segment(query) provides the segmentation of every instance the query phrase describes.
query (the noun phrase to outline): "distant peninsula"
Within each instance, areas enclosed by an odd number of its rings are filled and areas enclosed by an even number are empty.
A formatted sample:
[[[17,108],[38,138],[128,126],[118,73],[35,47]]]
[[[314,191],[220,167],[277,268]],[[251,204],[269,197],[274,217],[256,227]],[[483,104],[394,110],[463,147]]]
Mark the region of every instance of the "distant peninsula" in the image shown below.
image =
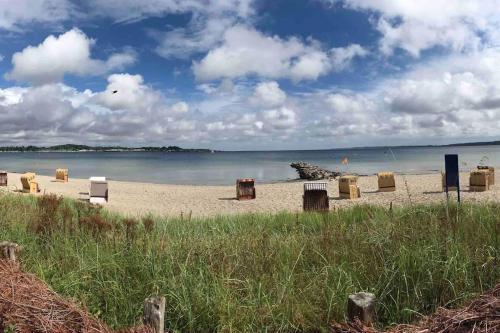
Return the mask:
[[[8,146],[0,147],[0,152],[194,152],[211,153],[215,151],[208,149],[188,149],[175,146],[168,146],[156,147],[152,146],[140,147],[131,148],[133,147],[111,146],[93,146],[69,144],[63,144],[65,145],[46,146],[48,147],[36,146]]]
[[[358,146],[346,148],[333,148],[327,150],[335,150],[354,149],[352,150],[361,149],[369,149],[392,148],[424,148],[447,147],[457,147],[490,146],[495,146],[500,145],[500,141],[484,141],[480,142],[470,142],[456,143],[448,144],[430,145],[432,144],[426,145],[405,145],[383,146]]]
[[[446,146],[487,146],[500,145],[500,141],[488,141],[484,142],[476,142],[464,143],[460,143],[450,144]]]

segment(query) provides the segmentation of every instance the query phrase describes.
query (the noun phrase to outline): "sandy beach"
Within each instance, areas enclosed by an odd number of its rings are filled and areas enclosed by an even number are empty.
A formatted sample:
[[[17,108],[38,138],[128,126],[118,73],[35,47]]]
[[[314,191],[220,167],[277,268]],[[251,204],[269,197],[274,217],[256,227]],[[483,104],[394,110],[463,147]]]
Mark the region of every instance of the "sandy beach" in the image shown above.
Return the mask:
[[[117,181],[109,180],[109,202],[104,205],[106,209],[131,216],[142,216],[148,214],[172,216],[191,214],[195,217],[247,213],[274,213],[282,211],[302,211],[303,181],[268,184],[256,184],[257,199],[242,202],[235,199],[235,186],[201,186],[157,184]],[[338,195],[338,181],[332,181],[328,182],[328,192],[330,199],[330,207],[345,207],[358,204],[373,204],[389,206],[392,201],[394,205],[407,205],[411,202],[418,203],[440,202],[446,200],[445,194],[441,192],[441,175],[436,173],[420,175],[396,175],[397,191],[383,193],[377,191],[377,176],[365,176],[359,177],[358,184],[361,190],[361,198],[353,200],[339,200]],[[88,200],[88,191],[89,181],[85,179],[72,179],[70,173],[70,179],[68,183],[56,182],[54,177],[39,175],[35,176],[41,188],[41,193],[63,195],[61,196],[82,200]],[[496,185],[486,192],[469,192],[468,185],[468,173],[461,173],[461,180],[462,199],[469,202],[480,201],[500,201],[500,186]],[[8,173],[9,181],[8,191],[18,192],[21,187],[20,174]]]

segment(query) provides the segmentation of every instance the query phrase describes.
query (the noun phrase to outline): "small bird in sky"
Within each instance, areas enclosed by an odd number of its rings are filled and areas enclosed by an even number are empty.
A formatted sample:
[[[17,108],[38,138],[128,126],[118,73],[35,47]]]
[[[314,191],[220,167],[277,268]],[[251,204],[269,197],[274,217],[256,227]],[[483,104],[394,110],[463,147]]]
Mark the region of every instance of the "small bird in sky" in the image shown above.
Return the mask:
[[[117,90],[115,90],[111,93],[115,94],[119,91]]]

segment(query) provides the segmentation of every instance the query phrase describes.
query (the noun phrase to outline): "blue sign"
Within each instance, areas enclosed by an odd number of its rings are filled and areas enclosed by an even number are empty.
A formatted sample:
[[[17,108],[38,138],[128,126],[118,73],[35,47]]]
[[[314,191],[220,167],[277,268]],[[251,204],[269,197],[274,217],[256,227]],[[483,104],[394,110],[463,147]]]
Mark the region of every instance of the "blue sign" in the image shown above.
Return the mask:
[[[460,192],[459,175],[458,154],[445,154],[445,175],[446,177],[445,182],[445,186],[447,197],[448,195],[448,189],[451,187],[456,187],[458,195],[458,202],[460,202]]]

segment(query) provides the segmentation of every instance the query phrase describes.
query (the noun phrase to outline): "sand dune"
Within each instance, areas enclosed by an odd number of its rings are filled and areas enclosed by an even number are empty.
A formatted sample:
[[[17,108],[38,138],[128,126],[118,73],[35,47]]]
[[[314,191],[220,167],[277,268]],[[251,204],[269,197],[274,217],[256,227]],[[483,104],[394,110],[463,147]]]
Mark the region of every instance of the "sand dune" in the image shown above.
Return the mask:
[[[109,180],[109,201],[105,206],[108,210],[132,216],[140,216],[150,213],[156,215],[178,216],[182,214],[191,214],[195,217],[234,214],[252,212],[274,213],[282,211],[302,211],[303,182],[292,182],[256,185],[257,199],[248,201],[239,201],[235,199],[235,186],[200,186],[156,184],[118,181]],[[377,192],[377,176],[359,177],[358,184],[361,189],[361,198],[353,200],[338,200],[338,181],[330,181],[328,185],[328,192],[331,199],[330,207],[343,207],[359,204],[376,204],[389,206],[392,201],[394,205],[406,205],[410,203],[440,202],[446,200],[446,196],[441,191],[441,174],[436,174],[396,176],[397,191],[393,192],[381,193]],[[87,179],[71,179],[68,183],[55,182],[54,177],[36,175],[41,188],[41,193],[51,193],[81,200],[87,200],[89,183]],[[462,173],[461,178],[462,198],[466,201],[500,201],[500,185],[493,186],[490,191],[478,193],[468,191],[468,174]],[[15,191],[21,187],[20,174],[9,173],[9,191]]]

